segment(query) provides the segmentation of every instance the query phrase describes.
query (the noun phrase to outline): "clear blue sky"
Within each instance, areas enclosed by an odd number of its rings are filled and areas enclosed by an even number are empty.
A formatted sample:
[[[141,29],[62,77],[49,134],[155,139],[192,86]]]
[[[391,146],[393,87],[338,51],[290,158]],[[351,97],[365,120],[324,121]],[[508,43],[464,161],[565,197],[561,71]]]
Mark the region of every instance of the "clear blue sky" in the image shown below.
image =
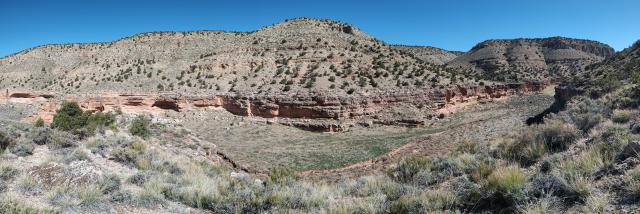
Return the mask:
[[[502,38],[564,36],[597,40],[610,45],[617,50],[627,47],[640,38],[640,1],[636,0],[434,0],[355,1],[339,0],[305,1],[301,0],[263,1],[219,1],[187,0],[175,1],[71,0],[49,1],[17,0],[0,0],[0,56],[4,56],[35,46],[46,44],[109,41],[142,32],[161,31],[217,30],[250,31],[290,18],[301,17],[329,18],[353,24],[372,35],[391,44],[428,45],[453,50],[467,51],[475,44],[487,39]]]

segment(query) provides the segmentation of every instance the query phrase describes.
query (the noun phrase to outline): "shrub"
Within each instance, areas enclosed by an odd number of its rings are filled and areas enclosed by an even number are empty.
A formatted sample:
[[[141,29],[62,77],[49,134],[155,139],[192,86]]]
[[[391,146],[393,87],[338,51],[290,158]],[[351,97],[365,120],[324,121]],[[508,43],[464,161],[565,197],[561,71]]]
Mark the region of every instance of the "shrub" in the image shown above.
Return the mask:
[[[127,179],[127,182],[138,186],[142,186],[149,178],[149,174],[146,172],[137,172],[137,173],[131,176]]]
[[[627,190],[636,198],[640,198],[640,166],[638,166],[626,173],[625,182]]]
[[[528,179],[526,174],[517,166],[499,167],[488,177],[483,187],[485,191],[487,199],[499,206],[500,205],[512,206],[523,200],[526,196],[525,191],[525,186]]]
[[[605,164],[606,165],[612,164],[621,154],[621,153],[627,144],[631,139],[629,132],[626,128],[618,126],[605,126],[603,131],[593,139],[598,143],[594,149],[598,149],[600,153]]]
[[[33,129],[30,134],[30,137],[35,144],[39,145],[43,145],[51,143],[52,141],[51,137],[52,131],[51,129],[44,127],[39,127]]]
[[[132,122],[129,129],[130,133],[135,136],[139,136],[143,138],[147,138],[151,133],[149,126],[151,121],[146,116],[140,115],[135,118]]]
[[[404,159],[399,162],[398,165],[389,171],[388,174],[397,181],[405,183],[413,181],[414,176],[415,176],[421,171],[430,169],[432,165],[431,159],[426,156],[413,156]]]
[[[519,209],[520,213],[527,214],[540,214],[555,213],[554,207],[555,203],[554,200],[549,197],[545,197],[540,199],[533,202],[528,203],[524,206]]]
[[[0,180],[4,180],[5,181],[10,180],[16,177],[19,173],[19,172],[16,168],[11,165],[6,164],[4,163],[0,163]]]
[[[10,148],[11,152],[12,153],[20,157],[23,157],[28,156],[33,154],[34,147],[32,143],[31,145],[31,142],[27,142],[23,140],[18,143]]]
[[[560,120],[556,119],[551,119],[549,120],[545,120],[545,124],[539,128],[539,136],[544,143],[552,152],[563,151],[565,150],[580,137],[580,134],[576,128],[572,125]]]
[[[457,178],[452,181],[452,186],[457,198],[459,202],[462,207],[472,207],[472,208],[477,206],[479,201],[482,201],[483,193],[481,189],[481,185],[473,182],[468,178],[463,176]]]
[[[68,164],[69,163],[77,161],[86,161],[90,160],[88,155],[83,149],[77,148],[64,157],[63,161]]]
[[[7,135],[7,134],[1,131],[0,132],[0,154],[2,154],[9,146],[11,142],[10,138]]]
[[[23,199],[16,196],[8,195],[8,194],[1,197],[0,200],[0,213],[17,214],[57,214],[62,212],[50,209],[40,208],[31,207],[29,202],[28,202]]]
[[[297,177],[294,170],[288,167],[281,166],[277,166],[270,169],[268,174],[269,178],[269,183],[274,184],[278,184],[283,185],[287,182],[292,179],[297,179]]]
[[[568,112],[575,124],[577,128],[581,130],[585,133],[598,124],[605,118],[603,117],[611,114],[611,109],[604,103],[602,101],[594,100],[586,98],[577,99],[577,100],[569,105]]]
[[[41,118],[39,118],[35,121],[34,126],[35,127],[44,127],[45,123],[44,125],[44,120]]]
[[[347,184],[348,186],[344,188],[345,193],[353,196],[362,197],[367,197],[372,196],[378,194],[384,194],[389,200],[393,200],[397,199],[405,193],[406,189],[403,185],[393,181],[387,176],[379,174],[380,175],[375,175],[358,178],[355,182]]]
[[[374,195],[376,196],[361,198],[343,199],[330,205],[328,213],[385,213],[387,209],[385,205],[386,205],[386,198],[382,195]]]
[[[618,123],[627,123],[631,118],[631,111],[627,110],[614,110],[613,113],[612,118],[611,118],[613,122]]]
[[[115,148],[111,150],[111,155],[115,161],[125,164],[129,165],[133,165],[137,162],[138,158],[141,154],[138,152],[132,149],[128,148]]]
[[[557,172],[566,184],[569,190],[572,194],[572,200],[583,202],[590,196],[593,189],[593,180],[589,177],[605,165],[602,155],[598,149],[592,148],[575,157],[564,161],[559,164]]]
[[[22,176],[18,178],[18,182],[17,189],[22,193],[29,194],[38,193],[41,191],[41,187],[39,183],[32,176],[27,174],[23,174]]]
[[[81,135],[85,134],[89,135],[93,135],[96,129],[105,127],[115,123],[115,115],[111,113],[103,113],[101,112],[94,114],[88,111],[84,112],[76,102],[64,102],[61,108],[57,110],[55,115],[51,124],[51,128],[57,129],[70,132]]]
[[[67,132],[61,131],[54,131],[52,135],[51,136],[51,142],[50,146],[54,148],[67,148],[71,147],[75,145],[76,137],[72,134]]]
[[[60,206],[92,206],[106,201],[106,198],[99,185],[89,184],[88,185],[72,186],[61,186],[56,188],[50,193],[49,198],[52,204]]]
[[[455,194],[448,191],[440,190],[423,191],[422,193],[415,195],[405,195],[401,197],[396,201],[392,202],[390,209],[391,213],[431,213],[434,211],[448,210],[453,208],[457,203]]]
[[[86,126],[89,114],[85,113],[76,102],[64,102],[61,108],[57,110],[52,122],[51,125],[52,128],[59,129],[65,131],[76,131]]]
[[[610,194],[606,193],[602,193],[600,194],[594,194],[590,196],[586,199],[585,205],[582,210],[586,213],[606,213],[606,209],[612,199]]]
[[[500,149],[504,149],[504,156],[512,160],[517,161],[524,166],[528,166],[534,163],[548,152],[557,152],[566,150],[572,144],[581,136],[579,131],[572,125],[557,119],[547,119],[544,124],[538,125],[532,129],[528,129],[518,136],[513,140],[508,140],[504,142]]]
[[[97,130],[99,129],[103,129],[106,127],[113,125],[116,121],[115,114],[114,114],[110,112],[105,113],[101,112],[99,112],[90,116],[87,121],[87,129],[89,133],[93,133]]]
[[[121,181],[119,177],[116,175],[111,174],[102,179],[98,182],[99,189],[105,194],[110,194],[120,190],[121,185]]]

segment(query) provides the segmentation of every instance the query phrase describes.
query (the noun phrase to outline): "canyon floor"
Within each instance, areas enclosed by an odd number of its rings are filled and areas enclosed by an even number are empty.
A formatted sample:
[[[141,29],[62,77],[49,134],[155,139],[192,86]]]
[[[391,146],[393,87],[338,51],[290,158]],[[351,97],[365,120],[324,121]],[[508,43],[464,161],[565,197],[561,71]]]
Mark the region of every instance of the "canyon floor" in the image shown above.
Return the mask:
[[[553,86],[544,91],[530,94],[522,94],[484,101],[481,103],[459,104],[449,110],[444,118],[434,119],[423,127],[408,127],[389,125],[371,124],[367,127],[363,126],[354,126],[343,132],[312,132],[274,122],[270,119],[234,115],[221,108],[192,109],[179,112],[167,110],[159,110],[152,113],[156,119],[183,128],[203,139],[217,145],[219,151],[244,170],[260,174],[268,173],[269,168],[276,166],[286,166],[298,171],[300,175],[314,179],[336,179],[342,177],[352,177],[370,174],[383,170],[409,154],[439,155],[448,153],[461,142],[484,142],[515,133],[526,126],[524,120],[543,111],[553,103]],[[38,103],[10,102],[0,105],[0,120],[6,124],[17,124],[24,123],[26,118],[34,114],[40,108]]]
[[[326,133],[311,132],[275,123],[271,124],[264,119],[236,116],[224,111],[197,110],[184,112],[166,112],[170,118],[178,118],[185,127],[208,141],[215,143],[224,154],[249,171],[263,173],[273,166],[287,166],[299,171],[301,175],[321,179],[331,179],[344,176],[354,176],[367,174],[384,169],[406,155],[415,153],[429,155],[444,154],[450,152],[459,143],[468,141],[477,142],[484,142],[515,133],[526,127],[525,120],[543,111],[553,103],[553,86],[541,93],[527,94],[498,99],[486,103],[466,105],[440,119],[435,120],[423,127],[414,128],[373,124],[369,127],[355,126],[344,132]],[[346,167],[350,170],[339,170]],[[375,162],[376,164],[365,164]]]

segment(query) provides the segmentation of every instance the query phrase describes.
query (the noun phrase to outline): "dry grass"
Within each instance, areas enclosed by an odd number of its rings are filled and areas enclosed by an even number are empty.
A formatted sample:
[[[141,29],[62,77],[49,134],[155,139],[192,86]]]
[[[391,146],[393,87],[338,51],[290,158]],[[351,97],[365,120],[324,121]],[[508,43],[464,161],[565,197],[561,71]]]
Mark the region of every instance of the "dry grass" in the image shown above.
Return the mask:
[[[599,213],[597,214],[607,213],[607,208],[610,204],[612,198],[610,194],[608,193],[597,193],[599,194],[594,194],[590,196],[586,199],[585,205],[582,210],[586,213]]]
[[[0,213],[7,214],[57,214],[62,212],[54,209],[39,207],[33,207],[33,204],[23,200],[17,195],[13,194],[5,194],[0,197]]]
[[[557,210],[555,210],[555,206],[557,206],[556,202],[552,199],[549,197],[545,197],[540,199],[533,202],[530,202],[520,208],[520,212],[524,214],[544,214],[557,212]]]

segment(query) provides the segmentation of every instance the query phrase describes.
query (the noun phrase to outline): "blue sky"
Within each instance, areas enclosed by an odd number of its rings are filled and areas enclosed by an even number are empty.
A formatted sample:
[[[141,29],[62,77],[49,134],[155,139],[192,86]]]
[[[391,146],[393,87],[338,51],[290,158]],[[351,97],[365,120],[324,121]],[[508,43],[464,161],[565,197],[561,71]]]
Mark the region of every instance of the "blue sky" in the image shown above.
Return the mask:
[[[109,41],[142,32],[161,31],[217,30],[250,31],[290,18],[301,17],[328,18],[353,24],[372,35],[391,44],[424,45],[434,46],[452,50],[466,51],[478,42],[494,38],[503,39],[508,38],[561,36],[599,40],[619,50],[627,47],[640,38],[640,0],[483,0],[397,0],[391,1],[339,0],[306,1],[298,0],[250,1],[246,0],[224,1],[184,0],[180,1],[150,0],[145,1],[101,0],[71,0],[49,1],[19,0],[0,0],[0,56],[4,56],[35,46],[46,44]]]

